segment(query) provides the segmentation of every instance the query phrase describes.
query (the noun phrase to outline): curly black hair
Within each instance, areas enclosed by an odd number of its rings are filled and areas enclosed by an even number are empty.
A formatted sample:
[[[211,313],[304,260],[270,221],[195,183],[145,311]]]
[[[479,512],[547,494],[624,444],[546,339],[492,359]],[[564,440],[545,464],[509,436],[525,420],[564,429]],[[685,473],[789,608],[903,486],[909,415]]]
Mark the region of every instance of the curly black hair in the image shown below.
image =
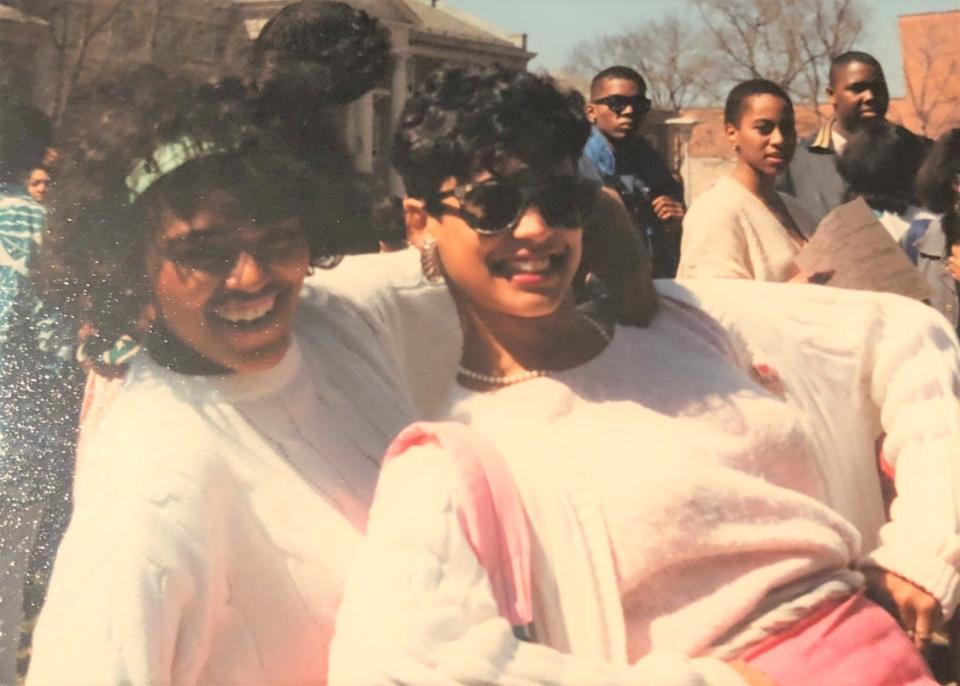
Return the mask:
[[[503,172],[511,161],[520,160],[534,167],[548,168],[565,161],[577,162],[591,129],[584,112],[584,100],[579,93],[562,91],[550,76],[511,71],[501,67],[475,68],[447,67],[434,73],[406,104],[395,135],[392,161],[402,177],[409,197],[429,198],[449,176],[464,181],[480,171]]]
[[[916,204],[916,176],[928,148],[919,137],[902,127],[890,125],[859,131],[850,138],[836,162],[837,169],[848,186],[847,198],[862,197],[872,209],[903,214],[911,204]]]
[[[272,102],[278,99],[287,104],[307,109],[320,105],[343,104],[353,101],[386,79],[392,68],[390,32],[373,16],[344,2],[325,0],[301,0],[285,7],[265,25],[255,42],[253,50],[254,65],[260,72],[260,86]]]
[[[917,188],[920,199],[925,207],[932,211],[944,214],[943,223],[944,231],[951,246],[960,242],[960,195],[954,185],[960,177],[960,128],[954,128],[944,134],[934,143],[927,158],[921,166],[917,176]]]
[[[145,89],[141,73],[103,87],[82,104],[86,116],[78,118],[66,135],[60,183],[49,218],[48,236],[44,243],[39,281],[48,300],[95,328],[98,337],[87,348],[107,347],[122,334],[136,334],[138,320],[152,296],[146,274],[145,255],[158,229],[158,213],[165,207],[186,218],[192,215],[197,204],[213,191],[226,190],[256,222],[269,222],[294,216],[301,221],[313,264],[322,264],[345,252],[353,252],[356,243],[375,242],[368,200],[344,146],[329,144],[324,165],[300,157],[279,120],[266,125],[259,117],[257,95],[237,80],[197,86],[178,80],[162,78],[153,73]],[[161,177],[133,199],[127,178],[141,162],[156,168],[154,154],[163,144],[188,141],[215,151],[190,160]],[[333,125],[325,134],[332,142],[340,139]]]

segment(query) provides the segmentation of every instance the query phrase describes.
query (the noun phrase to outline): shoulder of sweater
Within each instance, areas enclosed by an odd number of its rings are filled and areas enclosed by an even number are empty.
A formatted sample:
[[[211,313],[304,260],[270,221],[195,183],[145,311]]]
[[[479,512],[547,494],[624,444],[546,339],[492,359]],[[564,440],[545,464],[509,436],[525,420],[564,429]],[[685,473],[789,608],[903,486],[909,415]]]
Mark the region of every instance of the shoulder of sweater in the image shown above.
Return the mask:
[[[731,322],[747,330],[773,332],[802,344],[809,341],[808,333],[815,328],[818,342],[828,340],[832,337],[869,336],[864,326],[881,325],[889,331],[894,330],[899,322],[913,332],[925,330],[939,336],[948,330],[946,320],[933,309],[919,302],[895,294],[848,290],[821,286],[722,279],[699,279],[680,282],[656,282],[658,291],[702,308],[725,324]]]
[[[0,196],[0,210],[11,210],[26,211],[34,215],[42,217],[46,215],[46,209],[41,205],[28,196],[16,194],[4,194]]]
[[[228,488],[229,480],[224,478],[226,467],[225,456],[231,448],[217,432],[205,410],[178,394],[177,389],[152,378],[130,378],[107,407],[77,472],[76,488],[79,498],[94,494],[152,500],[162,507],[177,502],[182,506],[207,497],[210,492]]]
[[[715,222],[718,217],[726,219],[736,216],[743,208],[743,197],[740,192],[739,184],[728,177],[722,177],[692,202],[685,216],[685,220],[693,214],[694,220]]]
[[[389,297],[394,290],[420,289],[429,284],[422,277],[419,260],[419,252],[413,247],[394,252],[345,256],[340,264],[330,269],[318,269],[305,283],[307,293],[318,291],[337,296],[362,304],[373,298]]]
[[[317,317],[333,324],[346,320],[360,318],[372,327],[389,327],[395,324],[391,319],[417,311],[453,312],[453,302],[445,285],[428,283],[422,276],[418,251],[411,248],[393,253],[352,256],[332,270],[325,272],[317,271],[305,284],[301,306]]]

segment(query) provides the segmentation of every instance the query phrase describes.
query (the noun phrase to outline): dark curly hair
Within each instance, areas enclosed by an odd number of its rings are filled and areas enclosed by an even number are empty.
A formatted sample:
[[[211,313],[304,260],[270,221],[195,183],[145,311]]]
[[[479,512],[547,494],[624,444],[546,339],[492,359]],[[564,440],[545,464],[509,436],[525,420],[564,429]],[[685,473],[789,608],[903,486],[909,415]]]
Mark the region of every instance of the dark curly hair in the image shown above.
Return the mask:
[[[325,0],[301,0],[283,8],[263,28],[255,42],[253,50],[254,65],[260,72],[260,86],[271,100],[279,98],[305,108],[351,102],[385,80],[392,69],[390,32],[373,16],[344,2]]]
[[[158,229],[158,213],[165,207],[186,218],[192,215],[198,203],[215,190],[225,190],[255,221],[270,222],[294,216],[300,220],[315,265],[374,240],[369,204],[343,146],[328,144],[325,165],[298,156],[279,121],[267,126],[257,116],[257,96],[237,80],[199,86],[151,74],[144,89],[142,73],[103,87],[81,106],[86,116],[76,119],[73,131],[67,132],[59,189],[50,216],[40,269],[40,284],[48,299],[96,329],[96,339],[86,344],[91,353],[108,346],[121,335],[136,333],[138,320],[152,296],[146,275],[145,255]],[[192,159],[157,180],[133,200],[126,178],[142,161],[155,168],[154,154],[162,145],[185,140],[204,145],[215,152]],[[326,134],[334,142],[340,137],[333,127]]]
[[[950,245],[960,242],[960,196],[953,186],[960,175],[960,128],[954,128],[943,135],[934,143],[928,156],[921,166],[917,176],[917,191],[922,204],[931,211],[944,214],[943,227]]]
[[[13,182],[22,180],[23,175],[39,165],[52,138],[52,126],[47,116],[34,107],[10,97],[1,97],[0,102],[0,182]]]
[[[916,204],[916,176],[926,153],[926,147],[921,139],[914,134],[899,126],[883,126],[859,131],[850,138],[836,162],[837,169],[848,186],[847,198],[862,197],[872,209],[903,214],[911,204]]]
[[[551,77],[497,68],[472,69],[448,67],[434,73],[405,105],[394,140],[392,163],[402,176],[408,196],[429,199],[449,176],[464,180],[481,171],[502,172],[510,161],[520,160],[534,167],[546,168],[568,160],[576,163],[591,129],[585,115],[583,97],[577,92],[562,92]]]

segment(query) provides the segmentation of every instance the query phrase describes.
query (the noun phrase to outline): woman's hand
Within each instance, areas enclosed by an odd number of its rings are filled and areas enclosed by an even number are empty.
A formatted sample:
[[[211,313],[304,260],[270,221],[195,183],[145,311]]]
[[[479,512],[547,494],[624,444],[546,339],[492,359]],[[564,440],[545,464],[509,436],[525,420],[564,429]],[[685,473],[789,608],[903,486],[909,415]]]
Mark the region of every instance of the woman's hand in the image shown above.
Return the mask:
[[[960,244],[951,245],[951,253],[947,260],[946,269],[954,280],[960,281]]]
[[[885,607],[895,608],[900,624],[918,649],[922,650],[929,646],[933,632],[940,628],[943,622],[943,613],[938,601],[925,590],[887,570],[873,567],[864,570],[869,594]]]
[[[766,675],[742,660],[736,660],[728,663],[744,680],[750,686],[776,686],[775,682]]]

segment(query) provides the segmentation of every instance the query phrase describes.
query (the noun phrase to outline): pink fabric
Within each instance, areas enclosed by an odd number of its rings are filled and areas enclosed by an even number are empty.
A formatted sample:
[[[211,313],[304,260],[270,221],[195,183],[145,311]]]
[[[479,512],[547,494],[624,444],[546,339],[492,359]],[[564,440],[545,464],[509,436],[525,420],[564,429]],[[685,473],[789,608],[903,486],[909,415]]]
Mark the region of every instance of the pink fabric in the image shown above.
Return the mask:
[[[408,427],[398,435],[386,452],[384,462],[397,457],[411,447],[433,443],[447,450],[454,456],[460,470],[462,491],[459,495],[461,525],[470,544],[489,577],[500,614],[515,627],[528,627],[533,621],[531,585],[529,526],[523,505],[511,475],[495,447],[488,441],[464,425],[452,422],[425,423],[421,422]]]
[[[810,686],[816,684],[835,686],[937,686],[923,659],[891,616],[877,605],[858,594],[848,599],[817,612],[793,627],[750,650],[741,657],[769,677],[779,686]]]

